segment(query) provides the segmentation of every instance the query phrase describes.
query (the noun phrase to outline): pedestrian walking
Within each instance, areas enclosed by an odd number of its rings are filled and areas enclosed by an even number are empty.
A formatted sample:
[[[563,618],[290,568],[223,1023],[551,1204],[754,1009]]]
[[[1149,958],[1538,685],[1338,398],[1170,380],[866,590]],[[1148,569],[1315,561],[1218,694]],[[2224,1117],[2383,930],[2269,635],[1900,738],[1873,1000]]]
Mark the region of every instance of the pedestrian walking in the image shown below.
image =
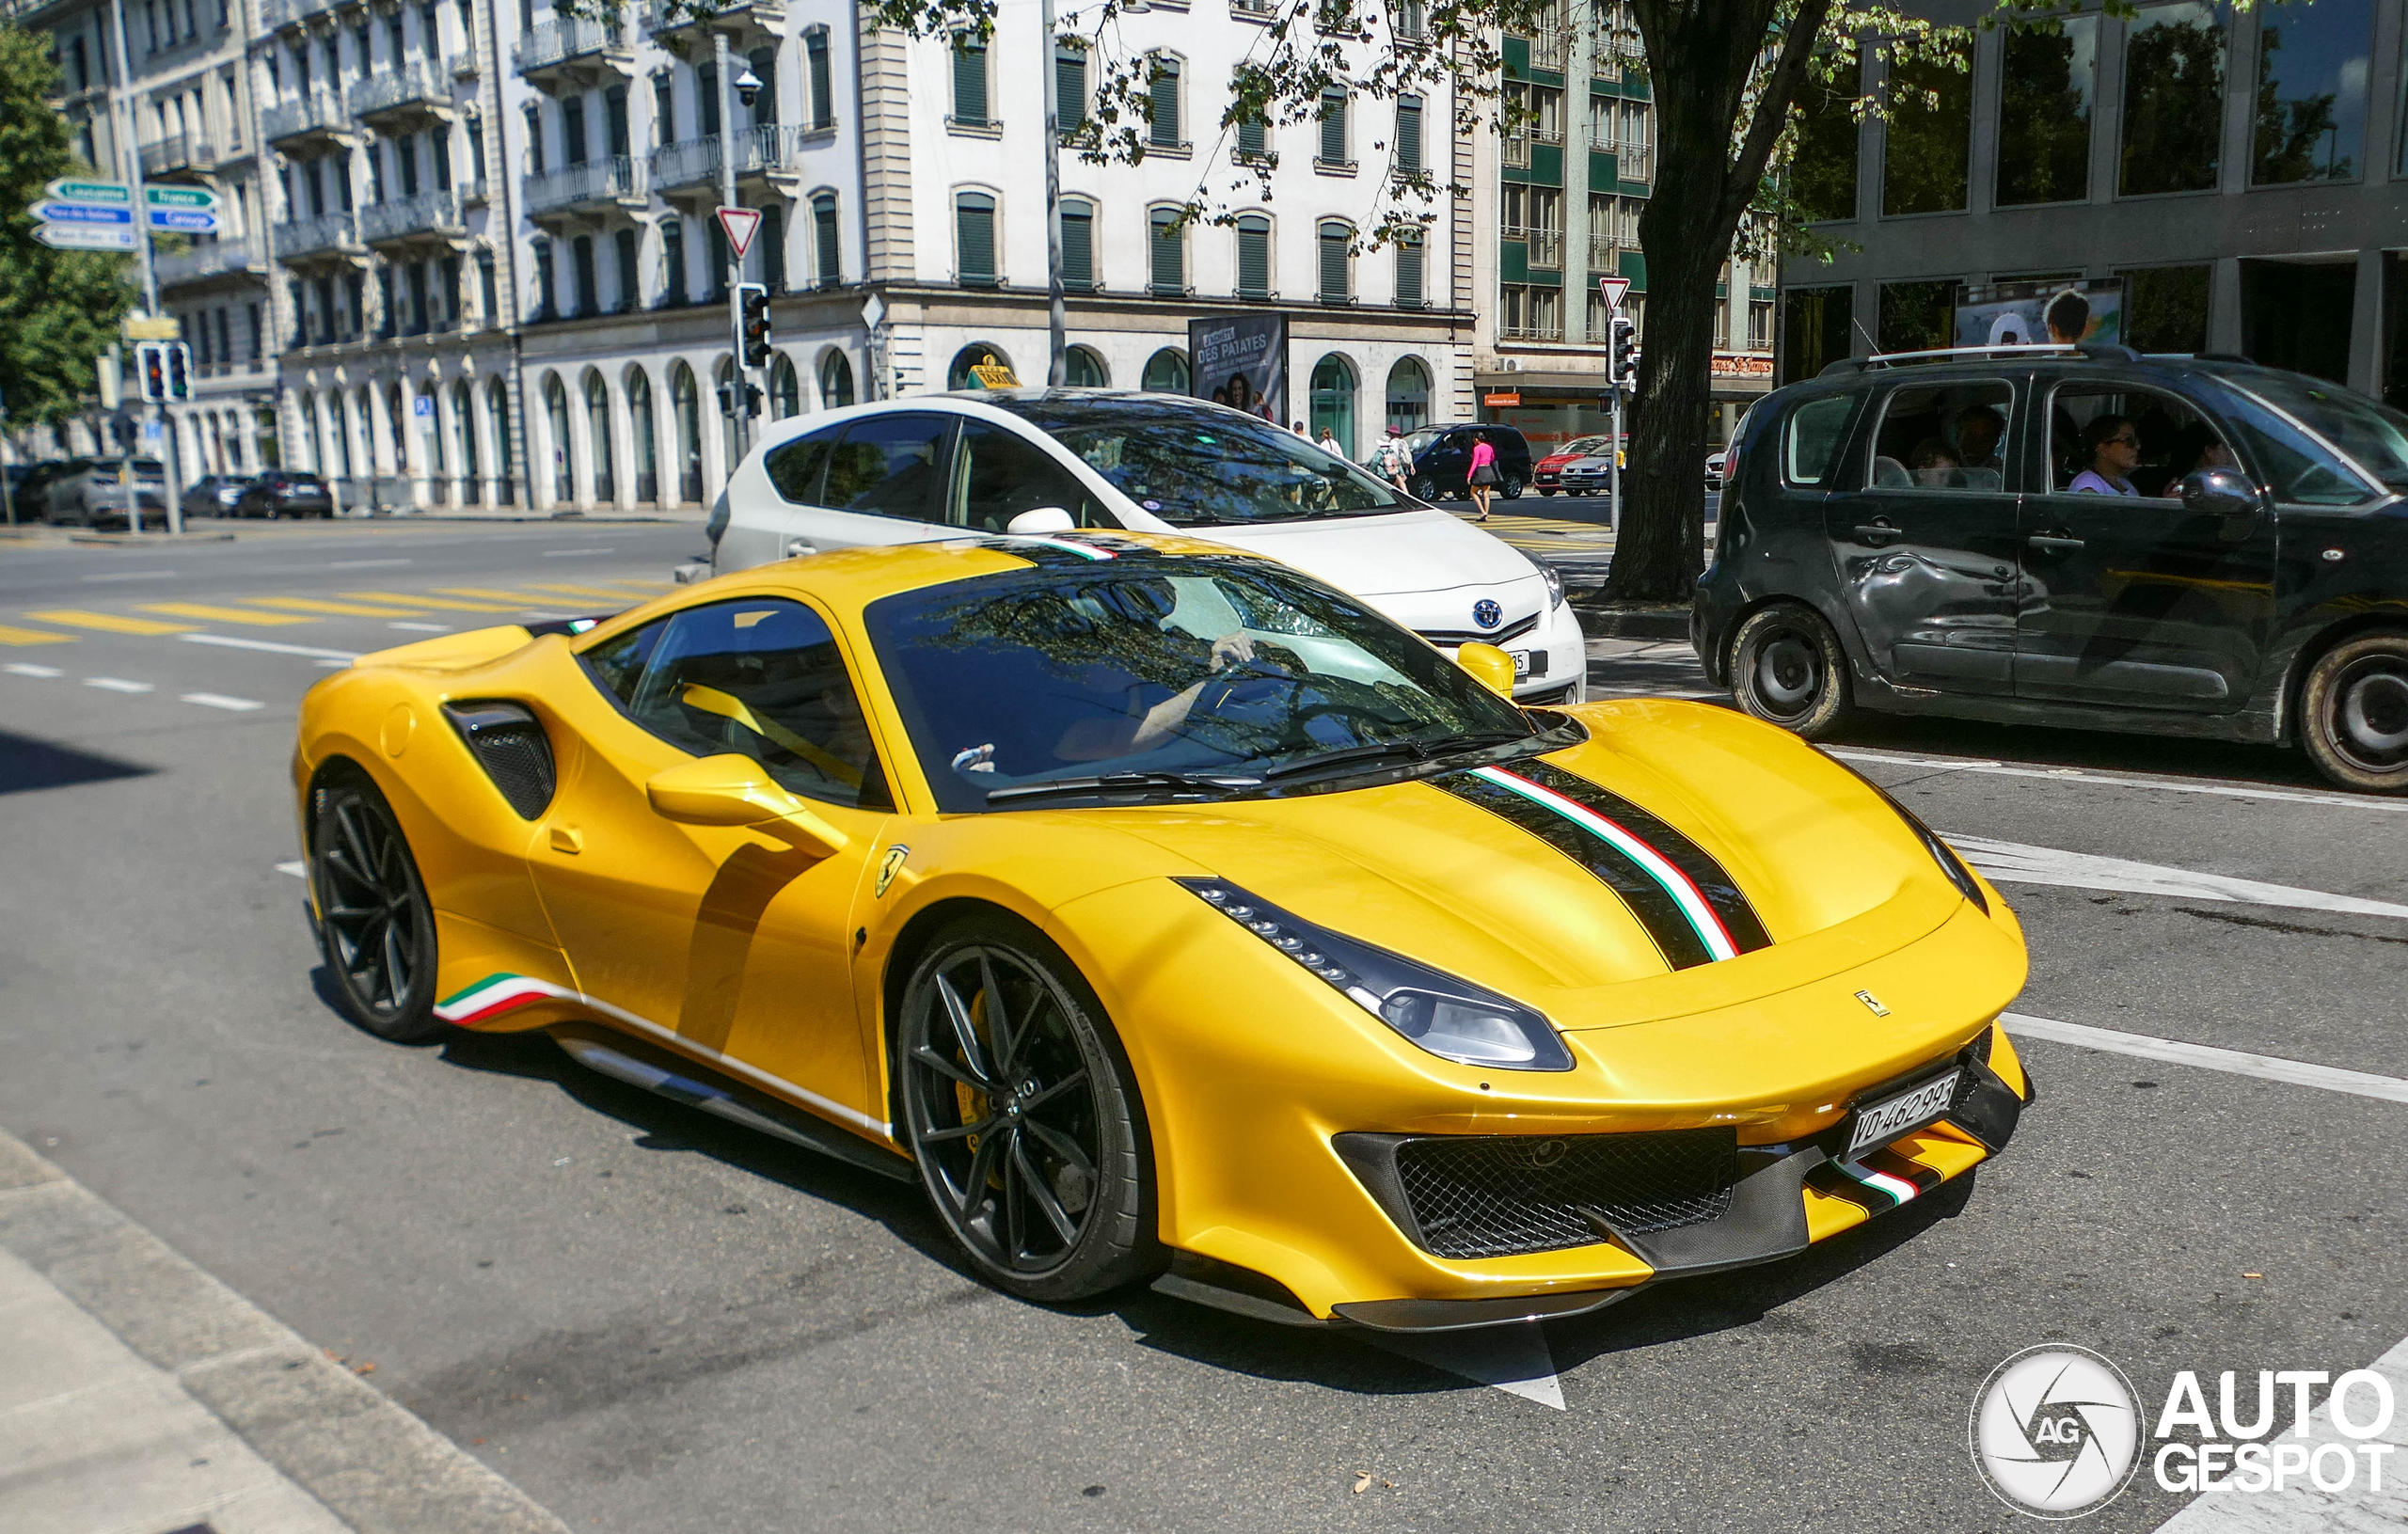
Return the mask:
[[[1317,445],[1329,453],[1342,458],[1346,456],[1345,452],[1335,434],[1332,426],[1325,424],[1317,440]]]
[[[1372,457],[1372,466],[1375,472],[1391,482],[1400,490],[1409,494],[1408,479],[1411,467],[1411,458],[1403,445],[1402,428],[1392,425],[1387,427],[1385,438],[1375,447]]]
[[[1469,459],[1468,486],[1477,510],[1476,521],[1484,522],[1490,519],[1490,505],[1493,489],[1499,478],[1495,467],[1496,451],[1493,443],[1483,435],[1476,438]]]

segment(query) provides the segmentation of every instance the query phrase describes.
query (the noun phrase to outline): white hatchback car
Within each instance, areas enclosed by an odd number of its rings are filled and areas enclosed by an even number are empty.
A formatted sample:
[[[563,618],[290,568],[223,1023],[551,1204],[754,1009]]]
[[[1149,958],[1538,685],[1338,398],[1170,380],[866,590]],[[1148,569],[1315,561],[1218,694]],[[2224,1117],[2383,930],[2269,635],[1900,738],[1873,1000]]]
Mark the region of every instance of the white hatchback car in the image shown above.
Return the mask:
[[[844,547],[987,535],[1036,535],[1085,527],[1197,535],[1279,560],[1355,594],[1444,650],[1477,640],[1504,648],[1516,661],[1515,699],[1529,705],[1585,699],[1586,644],[1556,573],[1450,514],[1428,506],[1277,425],[1218,404],[1155,393],[1068,389],[1023,389],[911,397],[774,422],[738,467],[710,518],[715,574]]]

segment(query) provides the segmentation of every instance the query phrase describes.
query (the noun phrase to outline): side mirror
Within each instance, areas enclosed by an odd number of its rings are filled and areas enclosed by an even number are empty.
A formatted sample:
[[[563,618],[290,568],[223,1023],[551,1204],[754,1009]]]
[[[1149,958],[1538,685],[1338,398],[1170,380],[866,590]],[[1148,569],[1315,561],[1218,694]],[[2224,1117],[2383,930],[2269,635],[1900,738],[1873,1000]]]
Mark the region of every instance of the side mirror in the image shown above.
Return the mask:
[[[1040,507],[1018,514],[1008,521],[1006,530],[1011,534],[1022,536],[1040,536],[1073,530],[1077,524],[1069,512],[1059,507]]]
[[[2230,518],[2253,516],[2260,507],[2258,493],[2242,473],[2229,467],[2212,467],[2194,471],[2180,481],[2177,491],[2186,510],[2195,514]]]
[[[1494,645],[1473,641],[1461,644],[1456,656],[1457,664],[1494,692],[1511,701],[1515,678],[1515,667],[1512,656],[1505,651]]]
[[[681,824],[755,827],[816,856],[825,857],[844,848],[848,839],[811,812],[804,801],[776,784],[755,760],[737,753],[724,753],[689,762],[662,771],[646,782],[646,796],[657,814]]]

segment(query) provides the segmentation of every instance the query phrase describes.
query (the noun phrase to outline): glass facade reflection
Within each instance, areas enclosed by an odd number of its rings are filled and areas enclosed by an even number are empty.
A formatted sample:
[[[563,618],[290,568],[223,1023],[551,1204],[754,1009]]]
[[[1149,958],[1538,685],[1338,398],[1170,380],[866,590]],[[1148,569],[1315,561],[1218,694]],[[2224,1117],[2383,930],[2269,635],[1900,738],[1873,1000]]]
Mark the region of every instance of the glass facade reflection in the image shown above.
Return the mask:
[[[2287,4],[2266,7],[2259,12],[2258,77],[2253,122],[2252,185],[2269,185],[2355,179],[2361,171],[2372,23],[2371,0],[2320,0],[2312,6]]]
[[[1954,58],[1907,63],[1894,67],[1891,74],[1892,119],[1886,134],[1882,212],[1886,216],[1962,211],[1967,205],[1972,90],[1968,55]]]
[[[2217,183],[2228,38],[2222,8],[2188,1],[2181,4],[2150,8],[2130,28],[2126,45],[2120,194],[2127,196],[2212,190]]]
[[[2098,18],[2089,15],[2059,22],[2050,28],[2010,32],[2004,41],[1995,200],[2002,206],[2083,200],[2087,196],[2092,109],[2097,66]]]

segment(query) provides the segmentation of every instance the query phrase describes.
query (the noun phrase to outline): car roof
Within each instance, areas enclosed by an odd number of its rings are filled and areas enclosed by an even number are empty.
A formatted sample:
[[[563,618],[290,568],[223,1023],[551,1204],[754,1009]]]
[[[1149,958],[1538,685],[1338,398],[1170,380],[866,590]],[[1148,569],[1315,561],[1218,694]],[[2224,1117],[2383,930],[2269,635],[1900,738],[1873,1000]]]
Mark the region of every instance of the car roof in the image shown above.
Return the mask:
[[[2146,354],[2122,345],[2085,344],[2078,347],[2044,346],[1983,349],[1959,348],[1836,359],[1809,379],[1796,381],[1777,392],[1793,397],[1854,392],[1896,383],[1942,385],[1992,379],[2004,372],[2044,372],[2053,378],[2077,378],[2095,370],[2104,378],[2140,378],[2160,381],[2197,377],[2243,380],[2253,375],[2307,376],[2272,368],[2234,354]]]

